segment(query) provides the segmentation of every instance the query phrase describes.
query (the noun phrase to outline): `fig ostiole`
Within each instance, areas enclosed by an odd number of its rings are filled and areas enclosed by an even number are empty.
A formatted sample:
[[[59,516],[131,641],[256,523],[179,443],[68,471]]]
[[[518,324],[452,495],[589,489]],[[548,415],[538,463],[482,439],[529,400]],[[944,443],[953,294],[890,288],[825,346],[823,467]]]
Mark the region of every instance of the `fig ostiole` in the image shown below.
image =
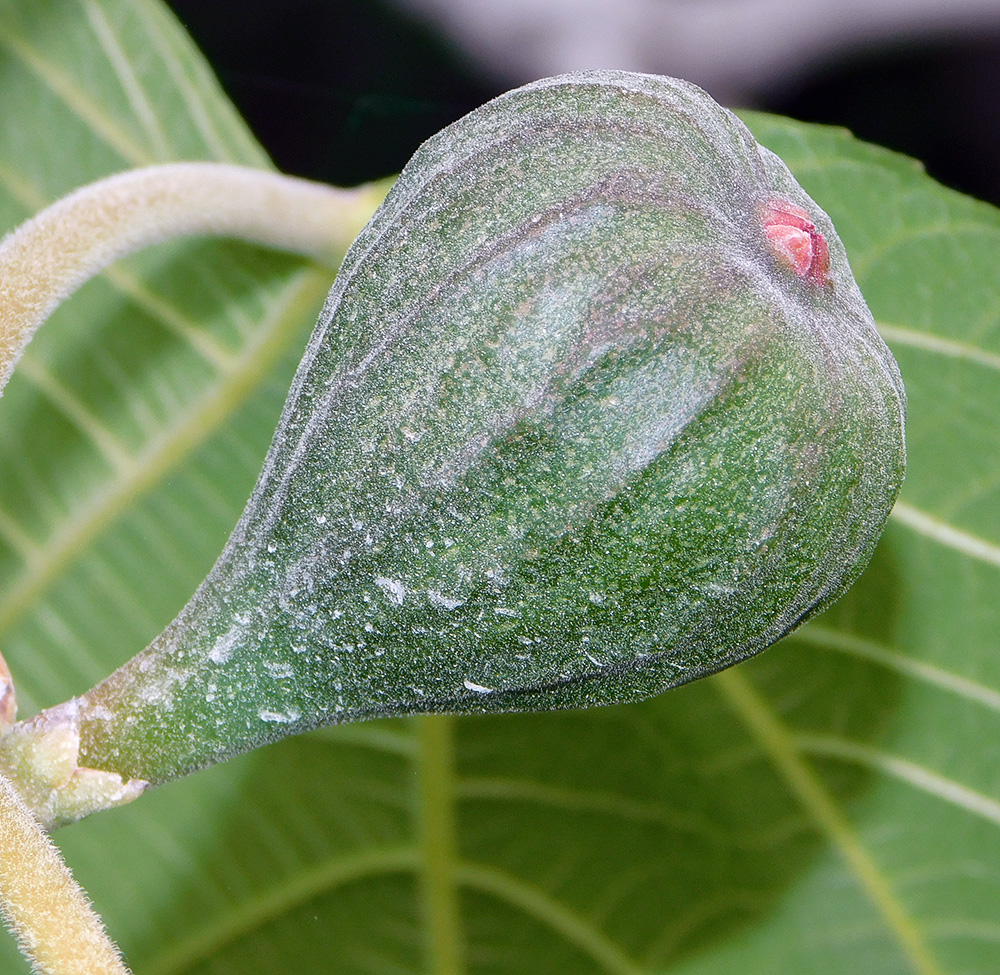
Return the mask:
[[[177,620],[146,650],[73,703],[81,765],[155,783],[282,736],[326,723],[425,712],[497,712],[626,702],[714,672],[763,650],[841,594],[864,568],[892,506],[904,471],[904,393],[895,362],[879,337],[830,220],[734,116],[684,81],[620,72],[586,72],[540,81],[502,96],[448,127],[419,149],[346,258],[300,366],[258,484],[224,553]]]

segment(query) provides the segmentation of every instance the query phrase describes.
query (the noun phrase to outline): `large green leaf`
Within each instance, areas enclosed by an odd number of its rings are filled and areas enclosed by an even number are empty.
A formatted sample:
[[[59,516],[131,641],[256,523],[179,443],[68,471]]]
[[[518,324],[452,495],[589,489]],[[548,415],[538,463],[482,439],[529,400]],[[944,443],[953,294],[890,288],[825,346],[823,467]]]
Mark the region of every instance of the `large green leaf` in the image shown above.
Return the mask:
[[[756,661],[633,707],[527,716],[350,725],[290,740],[171,785],[56,834],[69,859],[138,973],[615,973],[991,973],[1000,969],[1000,787],[1000,659],[992,653],[1000,627],[999,437],[990,406],[1000,401],[997,212],[937,187],[911,163],[832,131],[756,117],[752,125],[834,218],[879,324],[898,356],[910,397],[908,484],[870,571],[838,606]],[[161,249],[87,287],[44,328],[0,404],[0,638],[28,711],[81,691],[152,637],[196,586],[238,514],[270,435],[307,318],[322,288],[316,271],[242,247],[186,245]],[[175,156],[261,160],[175,24],[154,4],[132,0],[0,3],[0,224],[6,227],[73,185],[136,162]],[[9,946],[0,971],[26,971]]]

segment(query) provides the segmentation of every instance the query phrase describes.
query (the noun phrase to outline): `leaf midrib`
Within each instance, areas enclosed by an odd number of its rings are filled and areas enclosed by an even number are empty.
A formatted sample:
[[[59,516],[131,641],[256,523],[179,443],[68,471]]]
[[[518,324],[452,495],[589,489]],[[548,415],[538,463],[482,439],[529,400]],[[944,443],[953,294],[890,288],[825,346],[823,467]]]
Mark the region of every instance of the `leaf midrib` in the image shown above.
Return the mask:
[[[435,975],[465,975],[464,950],[456,876],[457,856],[453,727],[455,719],[449,715],[426,715],[416,720],[418,747],[417,772],[417,827],[421,851],[421,890],[428,957],[427,970]]]

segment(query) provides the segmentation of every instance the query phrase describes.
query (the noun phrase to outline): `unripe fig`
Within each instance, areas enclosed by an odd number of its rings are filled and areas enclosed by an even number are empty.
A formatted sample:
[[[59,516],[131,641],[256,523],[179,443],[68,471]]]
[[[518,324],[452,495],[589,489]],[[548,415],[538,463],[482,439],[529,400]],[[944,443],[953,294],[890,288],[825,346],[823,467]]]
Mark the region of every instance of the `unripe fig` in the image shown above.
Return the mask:
[[[344,263],[301,364],[258,485],[223,555],[177,620],[148,649],[62,712],[81,729],[81,764],[157,781],[316,724],[421,712],[496,712],[627,702],[716,671],[762,650],[842,593],[866,564],[896,496],[904,472],[904,395],[896,364],[880,339],[828,218],[734,116],[690,84],[662,77],[596,71],[540,81],[500,97],[436,135],[417,152]]]

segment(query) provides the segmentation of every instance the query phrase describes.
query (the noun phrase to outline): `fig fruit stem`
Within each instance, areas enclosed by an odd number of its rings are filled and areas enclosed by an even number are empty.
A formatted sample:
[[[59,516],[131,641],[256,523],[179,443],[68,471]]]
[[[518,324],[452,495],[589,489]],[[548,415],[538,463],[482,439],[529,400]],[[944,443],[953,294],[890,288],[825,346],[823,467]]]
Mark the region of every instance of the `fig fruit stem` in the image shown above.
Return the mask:
[[[27,342],[60,302],[117,259],[148,246],[181,236],[202,235],[232,237],[305,256],[335,268],[353,239],[369,219],[388,188],[379,182],[352,189],[341,189],[295,177],[228,164],[185,162],[152,166],[120,173],[76,190],[15,229],[0,244],[0,391],[6,383]]]
[[[7,926],[15,936],[22,952],[31,962],[37,975],[129,975],[129,971],[96,914],[55,847],[8,779],[0,774],[0,906]]]
[[[122,173],[83,187],[40,212],[0,241],[0,393],[30,338],[62,301],[116,260],[148,246],[182,236],[205,235],[235,238],[302,255],[334,269],[388,190],[388,182],[346,190],[280,174],[225,164],[194,162],[159,165]],[[14,783],[0,771],[0,913],[39,975],[128,975],[128,971],[95,912]],[[14,718],[14,689],[5,665],[0,674],[0,735],[8,732]]]

